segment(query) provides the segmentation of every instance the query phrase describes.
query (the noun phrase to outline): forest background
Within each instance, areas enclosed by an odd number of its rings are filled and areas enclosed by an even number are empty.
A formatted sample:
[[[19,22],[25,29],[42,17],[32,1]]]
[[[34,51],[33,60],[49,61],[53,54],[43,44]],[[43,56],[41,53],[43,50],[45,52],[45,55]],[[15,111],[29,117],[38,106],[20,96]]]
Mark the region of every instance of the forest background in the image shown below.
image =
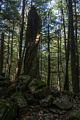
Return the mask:
[[[21,74],[30,75],[34,78],[44,81],[46,85],[51,86],[57,87],[57,89],[62,91],[63,90],[73,91],[73,92],[77,93],[79,92],[80,84],[79,85],[80,77],[80,1],[78,0],[53,0],[55,1],[47,0],[35,0],[31,1],[27,0],[1,0],[0,3],[0,75],[4,75],[12,80],[13,80],[21,75]],[[35,7],[39,18],[36,19],[40,21],[38,23],[37,20],[35,24],[35,28],[32,32],[34,36],[30,35],[31,30],[28,34],[29,22],[29,14],[32,4]],[[30,42],[30,38],[34,38],[33,41],[39,41],[37,42],[37,46],[31,44]],[[33,11],[33,15],[31,18],[33,22],[34,20],[34,13]],[[25,53],[28,51],[28,47],[30,47],[30,53]],[[39,27],[42,29],[38,31]],[[36,30],[37,28],[37,32],[36,34]],[[32,66],[30,65],[33,64]]]

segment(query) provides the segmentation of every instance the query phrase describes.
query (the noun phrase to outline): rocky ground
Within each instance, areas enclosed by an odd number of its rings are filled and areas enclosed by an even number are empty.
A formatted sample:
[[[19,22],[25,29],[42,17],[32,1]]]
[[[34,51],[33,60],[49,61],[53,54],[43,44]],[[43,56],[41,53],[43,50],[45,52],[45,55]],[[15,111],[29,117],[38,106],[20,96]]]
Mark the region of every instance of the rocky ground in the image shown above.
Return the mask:
[[[4,78],[4,82],[2,81],[0,81],[0,120],[80,120],[80,94],[76,95],[70,92],[60,92],[56,89],[53,87],[48,87],[43,83],[45,82],[41,82],[37,83],[35,79],[33,83],[32,81],[31,83],[27,88],[26,86],[27,80],[31,78],[28,76],[23,76],[25,77],[20,77],[15,86],[15,83],[11,83],[5,79]],[[3,79],[2,77],[1,80]]]
[[[59,97],[52,98],[54,97],[50,95],[51,96],[46,96],[48,97],[40,100],[40,104],[35,104],[27,106],[29,107],[25,107],[21,109],[20,108],[19,115],[19,120],[80,120],[80,102],[79,98],[71,98],[71,100],[66,96],[68,95],[64,96],[66,95],[62,95]]]

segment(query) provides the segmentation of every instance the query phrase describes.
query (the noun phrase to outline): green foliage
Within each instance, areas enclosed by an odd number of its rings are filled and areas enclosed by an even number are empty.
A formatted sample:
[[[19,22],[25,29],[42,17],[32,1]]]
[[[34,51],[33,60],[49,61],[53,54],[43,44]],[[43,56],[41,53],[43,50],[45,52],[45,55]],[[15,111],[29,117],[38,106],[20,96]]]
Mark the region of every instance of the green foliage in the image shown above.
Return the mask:
[[[39,6],[44,4],[50,1],[51,0],[33,0],[33,1],[36,5],[40,5]]]
[[[50,60],[51,72],[50,70],[51,80],[52,84],[57,84],[58,86],[58,54],[60,57],[59,64],[60,70],[60,74],[62,86],[63,86],[64,82],[65,67],[65,63],[66,59],[65,58],[64,37],[64,33],[63,16],[61,12],[61,11],[63,8],[65,26],[66,28],[66,44],[68,41],[67,42],[68,36],[68,8],[66,3],[67,2],[63,0],[61,5],[61,1],[57,0],[55,0],[52,2],[51,2],[52,0],[33,0],[33,3],[41,17],[42,21],[41,41],[40,45],[39,56],[39,68],[41,79],[47,81],[48,65],[48,54],[49,56],[48,49],[48,25],[49,23],[50,35]],[[8,62],[10,61],[11,51],[12,33],[13,35],[13,57],[11,63],[11,70],[10,74],[11,78],[16,79],[13,77],[15,77],[18,60],[19,46],[19,38],[20,34],[19,32],[20,30],[22,17],[21,16],[21,11],[22,7],[20,3],[20,0],[4,0],[3,7],[0,12],[0,29],[2,32],[3,30],[5,34],[4,53],[5,51],[4,58],[4,70],[6,73],[5,67],[7,63],[8,55],[8,45],[9,47],[9,58]],[[26,38],[27,18],[26,14],[28,14],[28,8],[30,8],[30,1],[28,1],[25,6],[26,6],[24,17],[24,26],[22,50],[23,51]],[[78,45],[78,49],[80,52],[79,46],[80,48],[80,42],[79,37],[80,39],[79,30],[79,9],[79,5],[80,4],[76,3],[77,5],[76,9],[77,13],[77,31]],[[28,76],[23,76],[23,78],[20,78],[19,85],[21,86],[25,84],[27,80],[29,80],[30,78],[28,79]],[[35,88],[37,89],[45,86],[43,82],[44,81],[41,81],[37,80],[36,86],[39,86]],[[69,77],[71,81],[71,71],[70,64],[71,64],[69,61]],[[61,37],[61,44],[59,40],[59,48],[60,49],[59,52],[61,53],[58,53],[58,41],[60,38]],[[76,23],[75,20],[75,9],[74,11],[74,28]],[[10,36],[10,43],[8,40]],[[0,75],[0,79],[5,79],[1,77]],[[13,25],[13,19],[14,21],[14,26]],[[48,17],[48,13],[49,15],[49,20]],[[13,26],[14,28],[14,32],[13,30]],[[9,37],[9,33],[10,31],[10,35]],[[61,36],[60,35],[61,33]],[[23,64],[23,61],[22,62]],[[23,65],[22,66],[23,68]],[[23,70],[22,71],[23,73]]]

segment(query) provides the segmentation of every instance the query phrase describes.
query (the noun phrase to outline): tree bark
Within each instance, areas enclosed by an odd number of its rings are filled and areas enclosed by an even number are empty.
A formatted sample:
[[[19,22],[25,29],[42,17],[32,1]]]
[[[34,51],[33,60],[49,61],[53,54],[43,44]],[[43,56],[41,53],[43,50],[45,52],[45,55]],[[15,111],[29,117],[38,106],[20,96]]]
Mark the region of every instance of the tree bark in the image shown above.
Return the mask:
[[[9,76],[11,73],[12,64],[13,58],[13,46],[14,34],[14,19],[13,21],[13,26],[12,37],[11,44],[11,48],[10,59],[9,72]]]
[[[1,33],[0,44],[0,74],[4,73],[3,72],[3,66],[4,54],[4,33]]]
[[[39,15],[38,15],[35,7],[33,6],[32,5],[30,12],[29,10],[28,19],[27,29],[26,36],[27,37],[26,40],[27,44],[25,52],[24,63],[24,74],[31,75],[29,76],[37,77],[38,69],[40,67],[36,66],[39,65],[37,63],[38,59],[39,59],[37,55],[38,51],[38,46],[40,39],[39,35],[40,29],[40,23],[41,25],[40,21],[41,23],[40,19]]]
[[[69,12],[69,21],[70,33],[71,47],[71,67],[72,79],[72,83],[73,91],[74,93],[78,93],[79,91],[79,80],[77,78],[77,71],[76,66],[77,68],[76,63],[76,44],[75,46],[76,42],[74,36],[74,31],[73,18],[73,11],[72,0],[68,0],[69,8],[68,6]]]
[[[49,72],[51,72],[50,63],[50,27],[48,22],[48,74],[47,85],[50,86],[50,77],[51,73]],[[48,20],[50,16],[49,17],[49,12],[48,15]]]
[[[22,62],[22,46],[23,38],[24,24],[24,14],[25,10],[24,12],[25,8],[25,0],[23,0],[22,3],[23,7],[22,5],[22,18],[21,22],[20,35],[19,48],[19,55],[18,64],[18,68],[16,76],[17,78],[19,76],[21,72]]]

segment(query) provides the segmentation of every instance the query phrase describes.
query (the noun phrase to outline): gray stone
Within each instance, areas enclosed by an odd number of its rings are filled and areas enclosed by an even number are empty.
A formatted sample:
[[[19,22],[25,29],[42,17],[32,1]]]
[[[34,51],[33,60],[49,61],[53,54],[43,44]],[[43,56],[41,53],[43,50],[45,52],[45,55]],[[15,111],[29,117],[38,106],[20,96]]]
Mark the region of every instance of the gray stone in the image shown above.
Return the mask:
[[[54,101],[53,102],[53,106],[60,109],[64,110],[68,110],[72,109],[73,105],[72,104],[68,99],[66,96],[62,96],[64,97],[59,98]]]

